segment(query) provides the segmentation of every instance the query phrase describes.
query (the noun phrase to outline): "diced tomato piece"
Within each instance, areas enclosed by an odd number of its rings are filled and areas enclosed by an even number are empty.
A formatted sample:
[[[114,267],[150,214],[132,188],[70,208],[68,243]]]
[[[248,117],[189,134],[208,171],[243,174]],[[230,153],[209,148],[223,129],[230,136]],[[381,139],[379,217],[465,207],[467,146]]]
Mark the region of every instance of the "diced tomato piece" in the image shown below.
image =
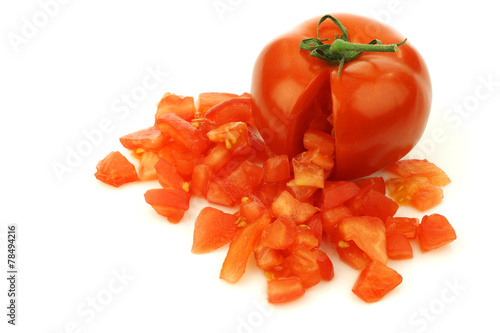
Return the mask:
[[[300,160],[300,161],[294,158],[292,161],[295,183],[298,186],[309,186],[319,188],[323,188],[325,181],[325,173],[323,168],[309,161]]]
[[[186,179],[190,179],[192,175],[195,166],[202,163],[205,157],[202,154],[191,151],[183,151],[183,152],[175,150],[173,153],[173,157],[175,161],[175,165],[180,175]]]
[[[408,178],[392,178],[386,181],[389,194],[399,205],[410,205],[421,211],[425,211],[438,205],[443,200],[443,190],[439,187],[428,183],[426,177],[418,176],[413,176]]]
[[[322,192],[323,202],[323,209],[326,210],[336,207],[344,203],[348,200],[352,198],[359,193],[360,189],[354,182],[346,181],[327,181]]]
[[[272,157],[267,160],[263,163],[263,181],[269,183],[283,181],[290,179],[290,164],[289,159],[287,155],[277,155],[279,156]]]
[[[283,278],[273,279],[268,281],[267,298],[269,303],[274,304],[282,303],[294,300],[300,297],[305,294],[305,289],[302,284],[299,278],[295,277],[290,277],[288,278]]]
[[[303,223],[303,225],[307,226],[311,230],[313,234],[316,238],[318,242],[318,247],[321,243],[323,231],[322,220],[322,215],[319,213],[317,213]]]
[[[165,160],[160,158],[155,165],[155,167],[160,185],[164,188],[177,189],[182,189],[184,181],[180,174],[178,173],[176,168]]]
[[[321,154],[318,153],[315,157],[311,159],[311,162],[327,171],[329,171],[333,169],[334,165],[334,159],[333,155],[329,155]]]
[[[281,251],[267,247],[262,245],[262,241],[259,241],[254,248],[254,256],[256,260],[257,266],[266,271],[270,271],[277,266],[282,264],[284,257]]]
[[[343,218],[353,216],[350,210],[344,205],[339,206],[326,210],[322,209],[321,214],[322,224],[322,228],[324,232],[330,240],[334,242],[338,242],[341,238],[338,231],[338,224]]]
[[[291,276],[295,276],[299,278],[304,288],[309,288],[317,284],[321,281],[321,274],[318,262],[316,258],[316,254],[314,249],[311,249],[305,246],[294,246],[292,253],[283,260],[283,268],[285,272],[290,272]]]
[[[158,153],[151,151],[144,151],[140,157],[140,163],[138,169],[138,175],[141,181],[158,179],[157,174],[155,167],[156,162],[159,160]]]
[[[248,98],[234,98],[226,100],[212,107],[204,113],[204,117],[209,120],[216,124],[224,123],[229,122],[253,122],[252,109],[252,105],[251,98],[247,97]]]
[[[405,259],[409,259],[413,258],[413,251],[410,243],[408,239],[405,235],[399,232],[387,232],[386,235],[387,252],[388,258],[396,260]]]
[[[402,281],[402,276],[393,269],[377,261],[373,261],[362,270],[352,289],[353,293],[364,301],[368,303],[376,302],[385,296],[389,292],[398,286]]]
[[[370,188],[379,192],[385,195],[386,193],[386,186],[385,181],[383,177],[366,177],[368,178],[363,178],[355,180],[354,182],[361,188],[370,187]]]
[[[229,248],[220,273],[220,278],[230,283],[235,283],[241,279],[245,271],[248,259],[251,254],[256,243],[258,242],[263,231],[270,222],[270,216],[266,214],[259,219],[238,231],[230,243]]]
[[[264,230],[262,234],[261,239],[262,245],[271,248],[279,250],[283,250],[287,248],[294,243],[295,237],[297,233],[297,229],[294,223],[289,220],[285,218],[278,218],[273,222],[268,225]]]
[[[241,199],[254,191],[260,183],[262,179],[262,168],[248,161],[244,161],[230,174],[221,181],[221,185],[226,193],[236,202],[240,201]]]
[[[322,279],[328,281],[332,280],[334,276],[334,269],[333,264],[329,257],[328,256],[324,251],[317,249],[315,249],[316,258],[318,263],[319,267],[320,274]]]
[[[286,183],[287,190],[298,200],[302,202],[305,202],[309,200],[318,189],[317,187],[307,186],[300,186],[296,185],[295,179],[292,179]]]
[[[209,187],[212,176],[212,167],[208,164],[198,164],[194,166],[191,180],[190,189],[193,195],[200,197],[206,197]]]
[[[284,191],[287,189],[286,182],[279,182],[277,183],[261,183],[257,188],[254,193],[267,207],[270,207],[275,199]]]
[[[329,155],[333,155],[335,150],[335,139],[330,135],[326,133],[316,130],[312,129],[308,129],[304,134],[303,141],[304,146],[307,150],[311,150],[318,149],[320,154]]]
[[[169,138],[162,133],[156,126],[152,126],[145,129],[140,130],[126,135],[119,139],[121,143],[124,147],[128,149],[133,150],[140,148],[156,151],[162,147],[168,142]]]
[[[339,231],[344,240],[353,240],[359,247],[362,250],[373,260],[379,261],[385,264],[388,261],[386,245],[385,228],[383,221],[377,217],[367,216],[356,216],[352,217],[343,218],[339,223]]]
[[[218,143],[210,150],[203,161],[203,163],[211,165],[213,173],[216,173],[228,162],[231,160],[231,150],[227,149],[225,143]]]
[[[251,196],[241,198],[241,201],[239,213],[239,216],[245,219],[250,222],[254,221],[266,213],[268,209],[262,202],[259,198],[253,195],[249,195]]]
[[[218,209],[210,207],[205,207],[200,212],[195,221],[193,238],[192,253],[200,254],[210,252],[221,247],[230,242],[238,230],[239,229],[235,222],[237,221],[237,217],[231,214],[226,213]]]
[[[119,187],[124,184],[130,182],[138,181],[140,180],[137,174],[135,167],[132,163],[127,160],[127,158],[117,151],[115,151],[108,154],[105,158],[98,162],[96,168],[97,170],[95,174],[96,179],[115,187]]]
[[[168,221],[172,223],[178,223],[182,218],[189,207],[190,194],[184,190],[174,189],[168,189],[162,188],[160,189],[150,189],[144,194],[146,202],[151,205],[156,212],[160,215],[167,217]]]
[[[412,239],[416,238],[416,233],[419,222],[418,218],[398,217],[388,217],[385,222],[386,232],[398,232],[404,234],[405,238]]]
[[[372,261],[353,241],[341,241],[336,242],[336,249],[340,259],[354,269],[359,270],[363,269],[364,267]]]
[[[255,159],[259,159],[264,161],[273,156],[274,155],[270,148],[265,142],[256,126],[251,123],[247,123],[249,143],[252,148],[255,155]]]
[[[346,204],[353,213],[354,215],[365,216],[374,216],[379,218],[384,221],[385,221],[387,217],[392,216],[396,213],[399,207],[397,203],[390,198],[371,188],[365,188],[358,193],[355,197],[348,202]]]
[[[272,203],[271,208],[273,215],[278,218],[282,217],[291,220],[297,224],[301,224],[307,220],[317,212],[319,211],[319,209],[307,203],[300,202],[296,199],[287,191],[283,191]]]
[[[210,92],[206,93],[200,93],[198,97],[198,115],[204,115],[206,111],[207,111],[214,106],[219,104],[227,100],[240,97],[238,95],[231,93]]]
[[[395,174],[403,178],[408,178],[414,176],[418,176],[425,177],[430,184],[437,186],[444,186],[449,184],[450,180],[444,171],[431,162],[429,162],[425,159],[421,160],[415,159],[409,159],[405,160],[401,160],[390,165],[386,169],[390,172]]]
[[[162,98],[158,104],[155,119],[160,118],[163,114],[170,113],[176,114],[176,115],[185,120],[190,121],[195,116],[195,112],[194,97],[185,97],[169,93],[166,93]]]
[[[309,249],[318,248],[319,246],[319,242],[315,234],[314,233],[307,225],[302,224],[298,226],[296,226],[296,235],[294,240],[291,246],[294,247],[304,247]]]
[[[208,140],[204,134],[189,122],[172,113],[165,113],[156,120],[156,125],[160,130],[161,132],[170,137],[176,142],[182,145],[189,150],[199,153],[204,152],[208,146]]]
[[[418,226],[417,231],[418,242],[422,252],[426,252],[443,246],[453,241],[457,238],[455,231],[445,216],[438,214],[431,214],[423,217],[421,222]]]
[[[240,150],[249,148],[248,129],[246,124],[242,122],[227,122],[219,126],[207,133],[207,136],[210,141],[217,143],[221,142],[225,144],[227,149],[231,150],[232,152],[236,152]]]
[[[232,207],[235,203],[231,196],[226,193],[220,183],[220,180],[216,179],[212,179],[209,185],[207,193],[207,199],[209,203],[217,204],[228,207]]]

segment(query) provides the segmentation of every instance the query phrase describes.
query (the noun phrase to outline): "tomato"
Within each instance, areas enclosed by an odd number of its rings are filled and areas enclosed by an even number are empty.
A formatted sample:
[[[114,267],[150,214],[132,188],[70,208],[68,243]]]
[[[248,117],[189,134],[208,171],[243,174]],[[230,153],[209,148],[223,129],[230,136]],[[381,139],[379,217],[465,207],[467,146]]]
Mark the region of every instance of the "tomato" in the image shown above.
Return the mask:
[[[363,189],[363,188],[368,187],[381,193],[385,195],[386,193],[386,186],[385,181],[383,177],[369,177],[365,178],[362,178],[355,180],[355,184],[359,187]]]
[[[366,216],[349,217],[345,218],[339,222],[339,230],[344,240],[353,240],[372,260],[376,260],[386,264],[388,259],[386,246],[385,227],[383,221],[376,217]]]
[[[294,242],[297,232],[296,225],[292,222],[285,218],[279,218],[268,225],[264,230],[262,234],[261,239],[262,245],[273,249],[282,250],[287,249]]]
[[[151,151],[144,151],[140,156],[140,163],[138,169],[138,175],[141,181],[148,180],[152,180],[157,179],[157,173],[155,169],[155,165],[159,159],[158,153]]]
[[[406,178],[394,178],[388,179],[386,183],[389,195],[400,205],[409,205],[421,211],[425,211],[436,206],[441,203],[444,196],[441,188],[428,182],[426,177],[422,176],[413,176]]]
[[[208,164],[197,164],[193,169],[193,171],[190,185],[190,189],[193,195],[200,197],[206,197],[210,183],[212,175],[212,167]]]
[[[362,270],[352,289],[353,293],[366,302],[369,303],[375,302],[379,300],[396,287],[403,281],[401,275],[391,268],[377,261],[373,261]]]
[[[230,243],[229,248],[220,273],[220,278],[230,283],[235,283],[240,280],[244,273],[246,268],[247,261],[259,239],[263,231],[270,222],[270,216],[266,214],[259,218],[259,219],[238,231]]]
[[[189,122],[181,118],[174,113],[164,113],[156,121],[156,125],[160,130],[163,133],[174,140],[174,141],[188,149],[198,153],[204,152],[208,145],[208,140],[202,132],[195,127]]]
[[[281,278],[269,280],[267,283],[268,302],[272,304],[282,303],[294,300],[300,297],[305,294],[305,290],[299,278],[295,277],[290,277],[288,278]]]
[[[237,217],[231,214],[226,213],[218,209],[210,207],[205,207],[200,212],[195,221],[193,238],[192,253],[200,254],[210,252],[221,247],[230,242],[238,230],[238,226],[234,223],[237,221]]]
[[[234,98],[226,100],[216,105],[211,108],[204,114],[204,118],[216,124],[231,122],[238,122],[253,123],[251,97],[246,97],[244,98]]]
[[[451,182],[449,178],[443,170],[438,167],[434,164],[426,160],[408,159],[398,161],[388,166],[386,170],[399,176],[403,178],[408,178],[414,176],[421,176],[426,178],[428,183],[437,186],[443,186],[447,185]]]
[[[221,180],[220,184],[225,192],[236,202],[240,201],[241,199],[254,191],[260,183],[262,179],[262,167],[256,165],[246,160],[231,172],[228,176]]]
[[[327,210],[338,206],[344,203],[348,200],[354,197],[361,190],[355,183],[346,181],[327,181],[324,186],[323,193],[323,209]]]
[[[339,241],[336,245],[336,250],[338,254],[340,259],[354,269],[359,270],[363,269],[367,265],[372,261],[366,254],[366,253],[357,246],[355,242],[351,241]]]
[[[351,210],[354,215],[374,216],[379,218],[383,221],[385,221],[387,217],[392,217],[397,211],[400,206],[390,198],[382,194],[378,191],[374,190],[369,187],[366,187],[345,204]]]
[[[315,207],[310,204],[301,202],[296,199],[287,191],[282,191],[280,195],[272,202],[271,209],[274,216],[278,218],[282,217],[289,219],[294,222],[299,224],[307,220],[316,213],[319,209]]]
[[[144,195],[146,202],[151,205],[156,212],[160,215],[167,217],[168,221],[172,223],[178,223],[182,218],[189,207],[190,194],[183,190],[175,189],[168,189],[162,188],[160,189],[149,189]]]
[[[173,113],[185,120],[189,121],[194,118],[196,110],[193,97],[187,97],[175,95],[176,94],[166,93],[162,98],[158,104],[155,119],[157,119],[162,115],[166,113]]]
[[[211,108],[227,100],[241,97],[245,98],[250,97],[249,94],[245,93],[239,96],[237,94],[229,93],[211,92],[206,93],[200,93],[198,97],[198,109],[197,113],[202,116]]]
[[[334,276],[334,267],[332,262],[328,256],[324,251],[317,249],[315,251],[316,257],[319,267],[320,274],[322,279],[328,281],[332,280]]]
[[[256,220],[265,213],[268,209],[260,199],[253,195],[248,196],[250,197],[242,197],[241,202],[239,213],[240,216],[250,222],[252,222]]]
[[[388,258],[397,260],[404,259],[409,259],[413,258],[413,251],[410,243],[403,233],[397,232],[387,232],[386,235],[387,254]]]
[[[262,240],[255,246],[253,250],[256,261],[258,267],[266,271],[270,271],[279,265],[283,264],[284,257],[281,251],[271,248],[264,246]]]
[[[134,165],[130,162],[118,151],[115,151],[108,154],[105,158],[98,162],[97,166],[97,170],[95,174],[94,174],[97,179],[107,184],[117,187],[129,182],[139,181],[140,180],[135,169]]]
[[[270,183],[282,181],[290,179],[290,166],[289,159],[287,155],[277,155],[279,156],[272,157],[266,160],[263,165],[264,171],[263,178],[264,182]]]
[[[122,145],[126,148],[132,150],[139,148],[156,151],[162,147],[166,144],[169,138],[162,133],[157,127],[151,125],[151,127],[128,134],[124,136],[119,139]]]
[[[308,51],[300,49],[301,41],[308,37],[316,37],[319,18],[312,18],[270,42],[259,55],[254,66],[251,89],[254,119],[266,142],[276,154],[286,154],[293,157],[304,150],[303,135],[310,129],[332,134],[335,142],[335,169],[331,177],[335,179],[354,179],[368,175],[400,159],[414,147],[423,133],[429,115],[431,102],[431,82],[425,62],[416,49],[408,41],[397,48],[397,53],[375,52],[364,52],[353,60],[348,58],[339,72],[339,65],[311,56]],[[319,38],[333,40],[338,34],[338,46],[346,38],[352,43],[368,44],[376,38],[386,44],[401,43],[404,39],[402,35],[389,26],[369,18],[348,14],[334,14],[335,18],[339,20],[348,31],[348,35],[343,33],[333,21],[327,20],[319,25]],[[354,45],[359,49],[365,50],[370,47]]]
[[[457,238],[455,231],[447,219],[443,215],[437,214],[431,214],[423,217],[421,222],[418,226],[417,231],[418,242],[422,252],[426,252],[443,246],[453,241]]]
[[[235,152],[244,148],[248,148],[249,144],[248,133],[248,129],[246,124],[242,122],[229,122],[218,126],[206,134],[209,140],[216,143],[221,142],[225,143],[227,149]]]
[[[385,224],[386,232],[391,232],[402,233],[406,238],[411,239],[416,238],[416,233],[419,222],[418,218],[396,217],[386,217]]]
[[[320,188],[324,188],[325,178],[325,173],[323,168],[309,161],[303,159],[299,160],[295,158],[292,161],[293,171],[294,175],[295,185],[300,186],[304,186]]]

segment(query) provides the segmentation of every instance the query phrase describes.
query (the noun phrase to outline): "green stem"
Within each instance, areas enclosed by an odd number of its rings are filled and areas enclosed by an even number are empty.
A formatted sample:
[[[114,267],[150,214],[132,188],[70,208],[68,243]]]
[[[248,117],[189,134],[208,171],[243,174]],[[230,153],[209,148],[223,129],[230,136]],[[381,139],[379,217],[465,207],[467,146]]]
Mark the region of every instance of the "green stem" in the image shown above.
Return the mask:
[[[396,52],[399,44],[389,44],[385,45],[375,44],[362,44],[347,42],[341,39],[337,39],[330,45],[330,50],[334,52],[354,51],[359,52]]]

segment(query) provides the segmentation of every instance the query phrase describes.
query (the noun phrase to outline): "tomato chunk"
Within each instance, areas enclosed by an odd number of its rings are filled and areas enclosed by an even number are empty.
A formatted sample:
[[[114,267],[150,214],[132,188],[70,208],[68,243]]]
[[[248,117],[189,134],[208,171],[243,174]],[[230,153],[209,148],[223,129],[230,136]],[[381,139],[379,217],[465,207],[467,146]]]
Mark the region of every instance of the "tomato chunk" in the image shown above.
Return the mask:
[[[379,218],[384,221],[385,221],[387,217],[393,216],[397,211],[399,207],[397,203],[390,198],[377,191],[367,187],[358,193],[354,198],[349,201],[346,205],[350,208],[354,215],[374,216]]]
[[[394,270],[377,261],[373,261],[362,270],[352,290],[355,295],[356,295],[364,301],[368,303],[376,302],[385,296],[389,292],[399,285],[402,281],[402,276]]]
[[[163,189],[150,189],[144,194],[146,202],[151,205],[156,212],[160,215],[167,217],[168,221],[172,223],[178,223],[182,218],[189,207],[190,194],[184,190],[172,189]]]
[[[348,200],[354,197],[361,190],[354,182],[344,181],[326,181],[323,191],[323,209],[327,210],[338,206],[344,203]]]
[[[273,279],[268,281],[268,288],[267,292],[268,296],[268,302],[273,304],[282,303],[294,300],[300,297],[305,294],[305,289],[302,285],[301,281],[296,277],[290,277],[288,278],[283,278]]]
[[[268,225],[263,231],[261,241],[264,246],[275,249],[279,250],[283,250],[287,248],[293,244],[295,237],[297,233],[297,229],[294,223],[285,218],[278,218],[273,222]]]
[[[111,185],[115,187],[119,187],[124,184],[130,182],[138,181],[140,180],[135,169],[135,166],[130,162],[118,151],[115,151],[108,154],[105,158],[98,162],[97,166],[97,170],[95,174],[94,174],[97,179],[107,184]]]
[[[200,212],[195,221],[193,238],[192,253],[198,254],[207,253],[219,248],[230,242],[238,230],[239,229],[235,222],[237,221],[237,217],[231,214],[226,213],[218,209],[210,207],[205,207]]]
[[[205,151],[208,145],[208,141],[204,134],[189,122],[183,119],[174,113],[164,113],[156,121],[156,125],[160,130],[161,132],[170,137],[176,142],[182,145],[189,150],[199,153],[201,153]]]
[[[211,92],[207,92],[205,93],[200,93],[198,97],[198,114],[202,116],[207,111],[211,108],[227,100],[236,98],[241,97],[250,97],[246,94],[239,95],[231,93]]]
[[[220,278],[230,283],[235,283],[241,279],[246,269],[247,261],[266,226],[270,223],[270,216],[266,214],[254,222],[243,228],[238,231],[233,239],[230,243],[229,248],[220,273]]]
[[[388,217],[385,222],[386,232],[396,232],[404,234],[405,238],[412,239],[416,238],[416,233],[419,222],[418,218],[396,217]]]
[[[316,130],[312,129],[308,129],[304,134],[303,141],[304,147],[308,150],[313,150],[318,149],[320,154],[329,155],[333,155],[335,150],[335,141],[334,137],[326,133]]]
[[[314,249],[311,249],[306,246],[295,246],[288,257],[286,257],[283,263],[283,268],[284,272],[289,272],[287,275],[298,277],[305,288],[309,288],[317,284],[321,281],[321,273]]]
[[[204,117],[209,120],[216,124],[224,123],[229,122],[253,122],[252,109],[252,105],[251,98],[248,97],[244,98],[232,98],[224,101],[212,107],[204,113]]]
[[[422,252],[426,252],[443,246],[453,241],[457,238],[455,231],[447,219],[443,215],[437,214],[430,215],[423,216],[421,223],[418,225],[417,232],[418,242]]]
[[[264,246],[261,241],[257,243],[257,244],[254,248],[254,256],[256,260],[257,266],[266,271],[270,271],[283,262],[284,257],[281,251]]]
[[[413,251],[410,243],[408,239],[405,235],[399,232],[387,232],[386,235],[387,252],[388,258],[396,260],[409,259],[413,258]]]
[[[421,160],[415,159],[409,159],[407,160],[401,160],[390,165],[386,169],[390,172],[395,174],[403,178],[408,178],[414,176],[421,176],[426,178],[428,183],[437,186],[444,186],[449,184],[450,180],[444,171],[438,167],[434,164],[430,162],[425,159]]]
[[[119,140],[123,146],[128,149],[133,150],[140,148],[151,150],[157,150],[164,146],[168,142],[169,138],[162,133],[156,126],[152,126],[145,129],[134,132],[121,137]]]
[[[421,211],[425,211],[438,205],[443,200],[443,192],[441,188],[435,185],[428,183],[426,177],[418,176],[413,176],[408,178],[392,178],[386,181],[389,194],[399,205],[407,205],[412,206]]]
[[[273,215],[278,218],[282,217],[290,220],[298,224],[302,223],[307,220],[316,213],[319,209],[307,203],[303,203],[296,199],[287,191],[282,191],[280,195],[272,202],[271,208]]]
[[[263,181],[269,183],[283,181],[290,179],[290,166],[289,159],[287,155],[277,155],[279,156],[272,157],[265,161],[263,165]]]
[[[140,162],[138,170],[138,175],[141,181],[157,179],[157,173],[155,167],[156,162],[160,159],[157,153],[152,151],[144,151],[140,156]]]
[[[247,125],[243,122],[228,122],[223,124],[208,132],[207,136],[209,140],[216,143],[221,142],[225,144],[226,148],[232,151],[232,152],[236,152],[240,150],[249,148],[248,130]]]
[[[166,93],[162,98],[158,104],[155,119],[158,119],[162,115],[166,113],[171,113],[175,114],[181,118],[185,120],[190,121],[195,116],[195,112],[194,97],[185,97],[169,93]]]
[[[387,253],[386,244],[385,227],[383,221],[376,217],[368,216],[355,216],[345,218],[339,222],[339,231],[344,240],[353,240],[372,260],[376,260],[386,264],[388,260]]]
[[[260,183],[262,179],[262,167],[256,165],[246,160],[238,166],[231,174],[222,180],[221,184],[225,192],[230,195],[233,200],[237,202],[241,200],[241,199],[254,191]]]
[[[193,169],[190,187],[191,192],[196,196],[201,197],[206,197],[209,188],[210,182],[212,175],[212,167],[208,164],[197,164]]]
[[[319,266],[320,274],[322,279],[328,281],[332,280],[334,276],[334,267],[332,262],[328,256],[324,251],[317,249],[315,251],[317,261]]]
[[[355,242],[351,241],[341,241],[336,242],[336,250],[340,258],[343,262],[347,264],[354,269],[359,270],[363,269],[364,267],[372,261],[356,244]]]

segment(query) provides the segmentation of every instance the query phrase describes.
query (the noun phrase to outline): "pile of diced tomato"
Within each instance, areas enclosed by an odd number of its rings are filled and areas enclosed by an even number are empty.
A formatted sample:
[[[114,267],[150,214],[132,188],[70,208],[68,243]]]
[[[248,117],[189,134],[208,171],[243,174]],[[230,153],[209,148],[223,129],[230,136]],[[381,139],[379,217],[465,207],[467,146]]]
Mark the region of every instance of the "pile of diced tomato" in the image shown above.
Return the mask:
[[[197,99],[167,93],[158,104],[154,125],[122,137],[120,141],[139,161],[138,169],[118,151],[112,152],[97,164],[96,179],[117,187],[129,182],[155,180],[156,187],[145,192],[145,200],[158,213],[173,223],[179,223],[188,209],[191,196],[203,197],[211,204],[201,210],[194,224],[192,252],[198,254],[209,252],[229,244],[219,277],[230,283],[240,281],[252,253],[258,267],[265,272],[269,303],[281,303],[300,298],[306,290],[323,281],[330,281],[334,276],[333,263],[321,246],[333,245],[341,261],[361,272],[352,289],[355,295],[367,302],[376,302],[402,282],[402,276],[387,265],[389,261],[413,258],[413,251],[410,241],[416,239],[422,253],[432,250],[456,240],[455,231],[444,216],[437,214],[426,215],[421,219],[395,216],[400,205],[410,205],[423,212],[439,204],[444,196],[441,187],[451,182],[446,174],[435,165],[425,160],[401,160],[386,169],[394,176],[386,181],[381,177],[370,177],[348,181],[328,180],[335,167],[335,141],[333,135],[309,129],[303,137],[304,152],[290,159],[287,155],[274,155],[264,142],[253,120],[251,98],[249,94],[203,93]],[[239,208],[235,214],[228,214],[214,205]]]

